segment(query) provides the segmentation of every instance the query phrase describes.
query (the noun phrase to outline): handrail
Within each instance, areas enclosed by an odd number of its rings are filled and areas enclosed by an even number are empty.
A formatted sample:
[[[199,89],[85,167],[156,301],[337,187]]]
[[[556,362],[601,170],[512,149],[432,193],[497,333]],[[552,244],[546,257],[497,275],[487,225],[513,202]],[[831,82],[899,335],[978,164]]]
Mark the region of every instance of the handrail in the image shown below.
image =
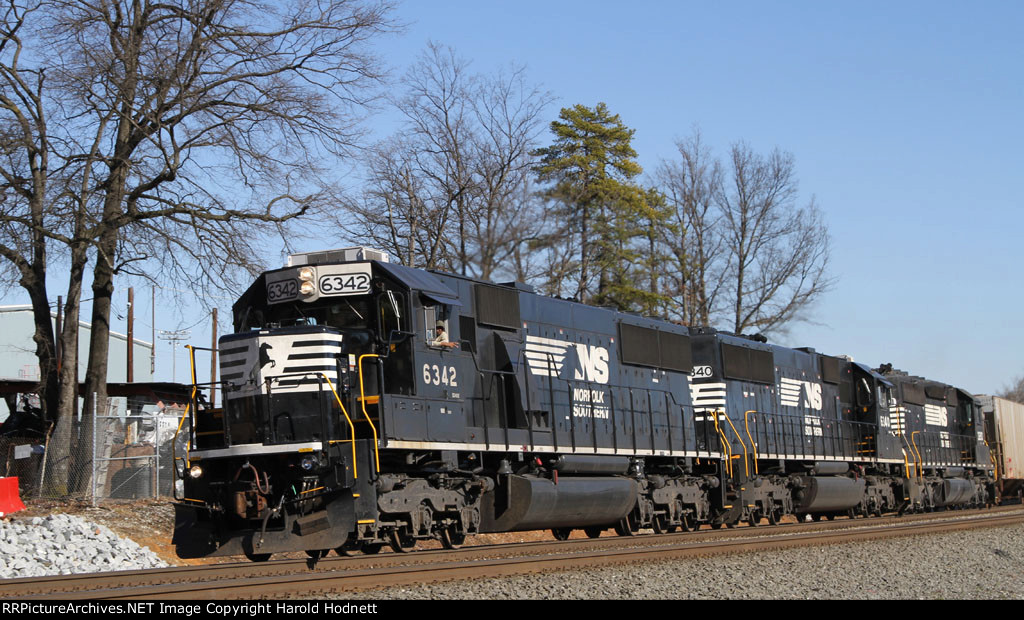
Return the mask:
[[[909,448],[910,446],[906,439],[902,427],[900,406],[896,405],[896,419],[897,433],[901,440],[901,443],[905,445]],[[914,477],[918,477],[916,460],[912,469],[907,459],[906,450],[901,449],[901,453],[903,454],[905,469],[908,473],[909,477],[909,470],[914,469]],[[891,417],[892,414],[892,409],[890,406],[889,411]]]
[[[732,457],[731,446],[724,433],[719,427],[718,420],[718,415],[725,415],[724,410],[713,410],[714,420],[714,425],[715,429],[722,441],[722,445],[725,447],[726,455],[726,464],[730,479],[732,476],[732,462],[731,464]],[[705,416],[707,415],[707,411],[705,411]]]
[[[726,415],[725,418],[743,448],[744,458],[745,473],[745,477],[749,478],[749,468],[747,448],[745,442],[742,441],[742,438],[739,434],[728,415]]]
[[[172,451],[172,470],[176,473],[177,471],[174,465],[177,459],[176,454],[176,441],[182,427],[184,420],[188,415],[191,404],[194,399],[196,389],[194,386],[193,391],[189,402],[186,406],[180,419],[171,443]],[[191,442],[191,438],[186,443],[185,454],[184,458],[185,462],[185,471],[189,468],[189,460],[188,455]],[[173,488],[174,498],[178,500],[176,484]],[[181,478],[184,478],[184,470]]]
[[[360,395],[360,404],[363,413],[372,430],[374,441],[374,448],[376,468],[377,473],[380,472],[379,449],[379,441],[377,431],[375,426],[370,418],[366,409],[366,401],[364,387],[362,362],[366,357],[379,358],[380,356],[376,354],[364,354],[358,357],[357,365],[359,377]]]
[[[172,451],[172,469],[176,474],[177,470],[175,464],[177,459],[176,452],[176,443],[182,427],[185,418],[188,417],[196,396],[198,389],[196,382],[195,367],[195,354],[194,347],[187,345],[186,346],[190,353],[190,360],[192,384],[192,392],[180,419],[171,443]],[[191,436],[186,443],[184,461],[185,459],[185,471],[190,468],[190,461],[188,455],[190,451],[191,441]],[[173,485],[172,493],[176,500],[188,498],[178,498],[176,485]],[[185,472],[184,470],[182,475],[184,478]],[[200,501],[198,500],[187,500],[190,501]],[[192,427],[194,431],[194,425]]]
[[[353,473],[354,479],[358,479],[358,475],[356,449],[356,444],[355,440],[356,436],[355,427],[336,390],[329,378],[324,373],[317,373],[321,375],[327,383],[335,397],[337,402],[349,425],[352,439],[350,441],[352,445]],[[327,444],[343,442],[346,440],[340,440],[330,441],[330,439]]]
[[[917,468],[916,477],[919,478],[922,476],[922,468],[923,462],[916,444],[916,440],[914,438],[915,435],[920,433],[922,431],[913,431],[911,434],[911,442],[913,446],[914,451],[916,454],[916,470]]]
[[[755,475],[759,475],[758,458],[757,446],[750,433],[749,424],[749,414],[758,412],[755,410],[750,410],[745,412],[744,417],[745,428],[748,438],[751,443],[751,447],[753,454],[755,473]]]
[[[999,465],[996,461],[995,456],[992,449],[987,440],[982,439],[986,448],[988,448],[988,454],[990,462],[993,465],[995,477],[995,481],[998,482],[999,480]]]

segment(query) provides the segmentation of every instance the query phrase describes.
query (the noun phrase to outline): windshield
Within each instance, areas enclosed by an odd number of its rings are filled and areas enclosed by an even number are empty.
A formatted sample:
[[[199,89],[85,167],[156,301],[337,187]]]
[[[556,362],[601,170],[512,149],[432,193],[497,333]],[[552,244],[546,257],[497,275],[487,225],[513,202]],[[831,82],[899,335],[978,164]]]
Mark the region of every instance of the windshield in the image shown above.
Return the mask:
[[[370,326],[370,319],[374,318],[372,297],[367,296],[323,298],[311,304],[299,301],[276,304],[261,308],[250,308],[241,322],[240,331],[307,325],[314,326],[327,326],[335,328],[366,328]]]

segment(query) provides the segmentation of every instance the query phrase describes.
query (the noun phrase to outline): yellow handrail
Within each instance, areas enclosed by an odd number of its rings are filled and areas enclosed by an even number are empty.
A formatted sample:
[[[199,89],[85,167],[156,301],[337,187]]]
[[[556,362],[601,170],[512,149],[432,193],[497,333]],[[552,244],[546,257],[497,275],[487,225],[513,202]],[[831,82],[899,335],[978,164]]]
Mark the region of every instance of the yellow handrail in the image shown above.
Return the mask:
[[[188,415],[191,404],[194,400],[197,388],[194,385],[190,401],[186,406],[182,416],[181,417],[172,441],[172,464],[176,459],[176,441],[182,427],[184,420]],[[190,446],[190,440],[186,442],[186,455],[185,453],[186,469],[189,465],[188,454]]]
[[[752,413],[756,413],[756,410],[750,410],[745,412],[745,428],[748,438],[751,443],[751,449],[753,454],[755,473],[757,475],[759,474],[758,461],[758,455],[756,443],[753,440],[749,430],[749,415]]]
[[[360,396],[361,409],[372,430],[374,439],[374,448],[376,464],[376,472],[380,472],[379,459],[378,436],[375,426],[370,418],[366,409],[366,399],[364,390],[363,371],[362,362],[366,357],[379,358],[379,355],[373,354],[364,354],[358,357],[357,363],[359,376]]]
[[[351,442],[352,446],[353,472],[354,478],[358,479],[357,463],[355,439],[356,434],[354,425],[332,383],[327,376],[322,373],[317,373],[321,375],[329,386],[337,401],[349,425],[352,439]],[[328,443],[336,443],[333,441],[329,441]]]
[[[902,429],[901,419],[899,407],[897,407],[896,416],[897,433],[901,440],[901,442],[909,447]],[[901,452],[903,455],[905,470],[909,472],[912,469],[914,470],[914,477],[917,477],[917,469],[916,460],[913,469],[907,460],[906,450],[901,448]],[[890,415],[892,414],[892,410],[890,406]]]
[[[191,374],[193,386],[189,401],[186,405],[172,440],[172,470],[177,471],[175,466],[176,456],[176,442],[183,424],[185,418],[188,417],[191,406],[195,399],[198,388],[196,384],[195,375],[194,350],[191,344],[186,346],[190,353],[190,358]],[[183,475],[190,467],[190,461],[188,455],[190,451],[191,443],[191,438],[186,442],[184,459],[185,465]],[[197,500],[182,498],[191,501],[206,503]]]
[[[738,433],[730,418],[726,414],[725,418],[743,448],[743,454],[745,470],[745,477],[749,479],[749,469],[748,454],[746,444],[742,441],[742,437]]]
[[[915,435],[920,433],[922,431],[915,431],[911,433],[911,441],[915,453],[917,476],[920,479],[923,465],[923,460],[921,456],[914,437]]]
[[[732,462],[731,446],[729,443],[723,432],[719,427],[718,418],[720,411],[716,410],[712,412],[714,416],[714,423],[715,429],[722,441],[722,444],[725,448],[727,457],[726,462],[729,477],[732,478]],[[707,411],[705,411],[705,415],[707,415]]]

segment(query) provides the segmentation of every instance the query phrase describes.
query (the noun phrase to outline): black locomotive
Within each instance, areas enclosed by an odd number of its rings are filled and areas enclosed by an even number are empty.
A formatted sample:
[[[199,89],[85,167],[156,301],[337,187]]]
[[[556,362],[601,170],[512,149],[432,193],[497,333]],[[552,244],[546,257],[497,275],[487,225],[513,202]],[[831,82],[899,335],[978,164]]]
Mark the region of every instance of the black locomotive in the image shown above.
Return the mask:
[[[180,460],[184,488],[177,502],[174,540],[180,557],[244,554],[257,561],[284,551],[377,553],[386,543],[399,552],[431,537],[452,548],[474,533],[550,529],[561,539],[577,528],[594,537],[609,528],[624,536],[652,527],[657,532],[779,520],[785,514],[816,518],[987,504],[993,500],[992,469],[973,397],[960,389],[804,349],[787,349],[749,338],[546,297],[519,283],[497,284],[396,265],[372,250],[355,248],[294,256],[289,267],[262,274],[234,306],[235,333],[219,340],[223,408],[213,409],[194,398],[189,409],[188,448]]]

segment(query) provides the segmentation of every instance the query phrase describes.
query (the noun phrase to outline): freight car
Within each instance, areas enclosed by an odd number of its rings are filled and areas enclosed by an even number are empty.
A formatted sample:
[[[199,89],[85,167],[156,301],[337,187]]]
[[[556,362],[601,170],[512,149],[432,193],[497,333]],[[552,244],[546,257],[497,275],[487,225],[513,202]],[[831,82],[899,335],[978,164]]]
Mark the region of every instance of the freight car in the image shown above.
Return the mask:
[[[1002,499],[1017,498],[1018,502],[1024,493],[1024,404],[995,396],[979,395],[985,422],[985,440],[991,451],[991,456],[995,469],[997,491]]]
[[[181,458],[183,489],[176,506],[175,544],[180,557],[243,554],[256,561],[284,551],[376,553],[385,545],[402,552],[431,537],[452,548],[474,533],[550,529],[559,539],[580,528],[593,537],[610,528],[625,536],[650,528],[658,532],[780,520],[786,513],[816,518],[982,504],[992,497],[992,467],[980,435],[974,433],[976,405],[967,393],[937,384],[888,375],[844,358],[770,345],[759,339],[700,329],[540,295],[521,283],[498,284],[392,264],[384,254],[363,247],[292,256],[286,268],[263,273],[233,307],[235,333],[219,340],[222,410],[191,403],[188,452]],[[930,386],[919,405],[917,384]]]

